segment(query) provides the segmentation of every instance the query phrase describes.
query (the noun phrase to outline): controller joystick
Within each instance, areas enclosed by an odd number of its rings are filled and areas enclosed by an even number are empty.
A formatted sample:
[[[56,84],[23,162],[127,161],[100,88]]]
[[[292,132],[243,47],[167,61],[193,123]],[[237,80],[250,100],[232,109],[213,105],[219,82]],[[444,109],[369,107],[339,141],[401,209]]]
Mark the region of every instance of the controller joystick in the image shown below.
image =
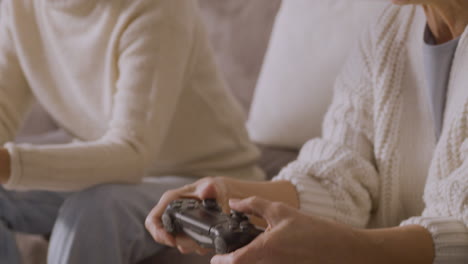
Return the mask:
[[[221,211],[221,209],[218,205],[215,199],[207,199],[202,201],[202,204],[205,209],[210,210]]]

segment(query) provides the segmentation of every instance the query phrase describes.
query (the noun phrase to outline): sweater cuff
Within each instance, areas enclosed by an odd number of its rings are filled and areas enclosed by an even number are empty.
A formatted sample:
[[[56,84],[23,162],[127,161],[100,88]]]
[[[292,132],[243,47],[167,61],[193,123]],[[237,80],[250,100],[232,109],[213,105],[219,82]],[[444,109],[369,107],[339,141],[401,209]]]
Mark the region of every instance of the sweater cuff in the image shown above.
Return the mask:
[[[300,210],[305,213],[324,218],[334,220],[338,220],[338,214],[336,213],[334,200],[326,188],[325,188],[314,178],[302,175],[298,175],[299,173],[291,171],[286,168],[277,176],[272,179],[272,181],[289,181],[294,185],[298,194],[300,205]]]
[[[4,145],[4,148],[8,150],[10,156],[11,164],[10,162],[11,170],[10,177],[8,181],[4,186],[5,188],[10,189],[17,187],[21,181],[22,171],[20,154],[18,150],[13,143],[8,143]]]
[[[455,264],[468,263],[468,230],[464,223],[454,218],[446,217],[415,217],[403,222],[400,226],[419,225],[427,229],[431,234],[434,242],[435,256],[434,264]]]

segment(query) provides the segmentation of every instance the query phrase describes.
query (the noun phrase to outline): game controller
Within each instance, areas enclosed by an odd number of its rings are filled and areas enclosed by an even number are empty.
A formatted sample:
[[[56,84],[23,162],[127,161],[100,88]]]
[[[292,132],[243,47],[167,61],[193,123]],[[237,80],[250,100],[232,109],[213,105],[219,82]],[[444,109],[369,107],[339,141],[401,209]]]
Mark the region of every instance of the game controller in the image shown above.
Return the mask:
[[[232,210],[230,215],[223,213],[216,200],[210,199],[200,201],[192,199],[182,199],[176,200],[170,203],[162,217],[163,224],[166,231],[174,235],[184,233],[195,241],[201,246],[205,248],[213,248],[217,254],[224,254],[232,252],[248,244],[264,231],[254,226],[246,215]]]

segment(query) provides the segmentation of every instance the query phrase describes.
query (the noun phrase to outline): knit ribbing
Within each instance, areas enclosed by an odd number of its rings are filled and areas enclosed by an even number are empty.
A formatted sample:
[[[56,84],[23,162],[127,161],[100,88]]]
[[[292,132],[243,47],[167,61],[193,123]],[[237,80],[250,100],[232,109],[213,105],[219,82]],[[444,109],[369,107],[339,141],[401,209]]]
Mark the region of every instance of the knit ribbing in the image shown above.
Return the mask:
[[[468,252],[467,248],[468,242],[468,231],[465,225],[457,219],[448,217],[416,217],[407,220],[402,223],[401,226],[414,225],[419,225],[424,227],[431,233],[434,243],[436,253],[435,256],[434,264],[460,264],[465,263],[468,258]]]

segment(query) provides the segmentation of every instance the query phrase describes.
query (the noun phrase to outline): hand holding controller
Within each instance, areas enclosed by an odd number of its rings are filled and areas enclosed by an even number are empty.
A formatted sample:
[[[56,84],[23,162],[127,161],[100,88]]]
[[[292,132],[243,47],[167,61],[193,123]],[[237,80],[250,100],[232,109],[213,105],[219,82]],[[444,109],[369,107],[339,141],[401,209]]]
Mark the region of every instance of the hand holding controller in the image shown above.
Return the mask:
[[[169,233],[176,234],[184,233],[190,237],[204,248],[215,248],[216,254],[224,254],[232,252],[248,244],[264,231],[256,228],[243,213],[232,211],[230,215],[222,212],[215,200],[209,199],[202,202],[192,199],[182,199],[171,202],[162,217],[163,226]]]

